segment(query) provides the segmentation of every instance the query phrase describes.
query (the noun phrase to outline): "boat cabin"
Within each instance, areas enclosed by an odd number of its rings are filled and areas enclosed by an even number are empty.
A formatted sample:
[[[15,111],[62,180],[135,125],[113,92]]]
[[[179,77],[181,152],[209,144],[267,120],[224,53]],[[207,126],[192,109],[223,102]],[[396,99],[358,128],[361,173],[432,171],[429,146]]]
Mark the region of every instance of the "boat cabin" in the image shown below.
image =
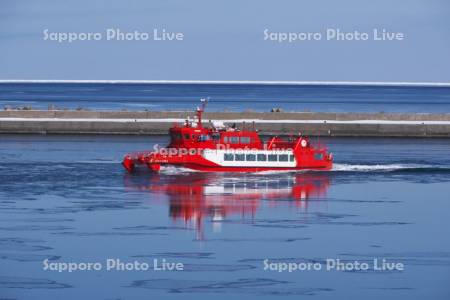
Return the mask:
[[[183,125],[176,124],[169,130],[170,134],[170,141],[169,148],[188,148],[211,149],[216,149],[222,147],[229,149],[263,149],[272,150],[295,149],[299,147],[306,148],[310,145],[307,138],[300,137],[295,139],[292,137],[287,140],[282,139],[278,137],[273,137],[265,147],[253,125],[252,130],[246,130],[245,125],[242,126],[243,130],[235,129],[236,126],[228,127],[222,124],[216,125],[213,123],[208,127],[204,127],[202,123],[202,115],[207,101],[202,100],[203,104],[201,108],[197,108],[195,122],[187,119]]]
[[[222,145],[227,148],[233,149],[238,148],[251,148],[262,149],[263,145],[256,131],[242,131],[234,129],[219,130],[212,128],[184,126],[183,127],[175,126],[170,129],[170,141],[169,148],[217,148],[217,145]]]

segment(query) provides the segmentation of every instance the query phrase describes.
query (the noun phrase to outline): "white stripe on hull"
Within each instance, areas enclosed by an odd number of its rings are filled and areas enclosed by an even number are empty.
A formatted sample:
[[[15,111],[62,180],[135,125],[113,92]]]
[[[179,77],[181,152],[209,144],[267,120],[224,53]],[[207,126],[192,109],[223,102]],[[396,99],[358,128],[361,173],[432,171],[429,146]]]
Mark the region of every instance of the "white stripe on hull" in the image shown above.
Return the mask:
[[[221,166],[228,167],[273,167],[277,168],[296,167],[295,157],[293,161],[289,161],[290,155],[294,155],[292,150],[280,150],[278,151],[262,150],[210,150],[206,149],[203,153],[203,157],[208,160]],[[268,161],[270,160],[262,161],[228,161],[224,160],[224,154],[253,154],[255,155],[260,154],[264,154],[268,156],[270,154],[283,155],[283,154],[288,156],[288,161]]]

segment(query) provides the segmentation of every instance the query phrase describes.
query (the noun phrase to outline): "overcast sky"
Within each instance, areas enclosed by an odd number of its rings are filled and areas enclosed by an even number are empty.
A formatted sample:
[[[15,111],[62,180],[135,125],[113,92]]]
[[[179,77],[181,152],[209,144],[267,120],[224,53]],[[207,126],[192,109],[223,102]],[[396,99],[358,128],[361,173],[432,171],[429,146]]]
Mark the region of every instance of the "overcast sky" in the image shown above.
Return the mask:
[[[345,0],[292,0],[274,1],[250,0],[198,1],[176,0],[103,1],[97,0],[59,1],[42,0],[17,1],[0,0],[0,79],[59,79],[196,80],[279,80],[322,81],[427,81],[450,82],[450,1],[446,0]],[[78,33],[97,32],[103,34],[100,41],[75,41],[71,43],[44,40],[44,29],[51,33],[74,32]],[[322,40],[285,42],[265,40],[264,29],[270,32],[309,32],[322,34]],[[150,32],[150,38],[146,41],[106,41],[107,28],[117,28],[123,31]],[[337,28],[344,32],[368,32],[368,41],[339,41],[326,39],[326,30]],[[400,41],[373,41],[373,29],[404,33],[405,38]],[[183,33],[183,41],[153,41],[153,31],[155,29]]]

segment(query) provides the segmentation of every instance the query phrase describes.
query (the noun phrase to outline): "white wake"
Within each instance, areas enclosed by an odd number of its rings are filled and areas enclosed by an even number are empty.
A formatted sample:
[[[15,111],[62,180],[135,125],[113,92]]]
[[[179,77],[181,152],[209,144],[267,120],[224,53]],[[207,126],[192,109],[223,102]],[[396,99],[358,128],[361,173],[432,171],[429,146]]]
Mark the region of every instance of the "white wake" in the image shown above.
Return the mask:
[[[391,171],[407,169],[424,168],[434,167],[429,165],[413,164],[376,164],[372,165],[364,164],[341,164],[335,163],[333,166],[332,171],[357,171],[361,172],[378,171]]]

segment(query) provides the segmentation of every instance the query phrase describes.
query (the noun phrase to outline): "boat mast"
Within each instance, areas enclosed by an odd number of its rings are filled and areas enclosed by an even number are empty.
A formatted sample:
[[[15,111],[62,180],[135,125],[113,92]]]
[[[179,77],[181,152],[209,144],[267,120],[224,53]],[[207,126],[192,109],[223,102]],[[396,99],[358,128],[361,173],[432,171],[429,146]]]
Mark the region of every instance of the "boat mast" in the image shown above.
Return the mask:
[[[197,107],[196,115],[197,115],[198,122],[197,124],[197,128],[202,128],[202,113],[204,112],[206,105],[209,99],[203,98],[199,101],[201,101],[201,107]]]

